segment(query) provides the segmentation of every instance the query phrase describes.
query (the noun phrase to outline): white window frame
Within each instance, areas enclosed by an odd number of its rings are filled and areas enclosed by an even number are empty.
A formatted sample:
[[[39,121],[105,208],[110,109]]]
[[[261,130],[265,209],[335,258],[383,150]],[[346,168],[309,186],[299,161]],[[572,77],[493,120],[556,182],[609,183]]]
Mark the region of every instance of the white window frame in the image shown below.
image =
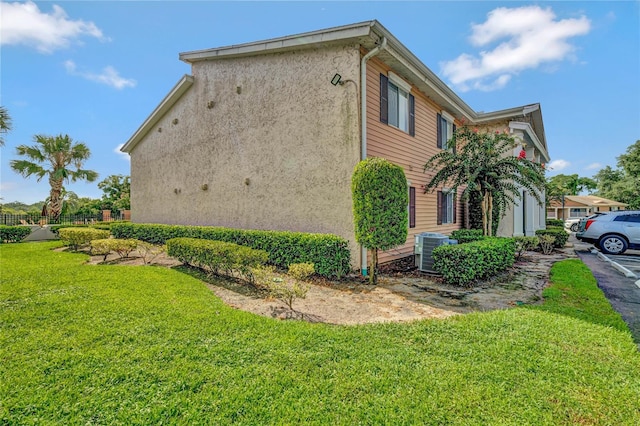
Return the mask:
[[[444,198],[444,204],[443,208],[445,212],[442,218],[442,224],[450,224],[454,223],[454,217],[453,217],[455,197],[455,193],[452,189],[444,188],[442,191]]]
[[[442,136],[443,140],[441,141],[442,149],[444,150],[449,149],[448,145],[448,141],[453,137],[453,129],[455,118],[444,110],[439,111],[443,121],[442,132],[441,138]]]
[[[388,111],[388,124],[408,133],[409,131],[409,95],[411,91],[411,85],[392,72],[389,72],[387,76],[388,78],[388,101],[387,105]]]

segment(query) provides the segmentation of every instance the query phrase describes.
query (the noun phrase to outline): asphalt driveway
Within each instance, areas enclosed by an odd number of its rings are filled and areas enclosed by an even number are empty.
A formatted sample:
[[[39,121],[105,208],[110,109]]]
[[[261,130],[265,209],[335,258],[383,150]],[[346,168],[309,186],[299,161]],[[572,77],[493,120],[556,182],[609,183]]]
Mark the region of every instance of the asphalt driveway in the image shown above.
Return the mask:
[[[597,254],[590,251],[592,245],[579,243],[573,235],[569,242],[574,243],[575,251],[578,256],[591,270],[598,284],[613,307],[619,313],[630,328],[633,337],[640,349],[640,288],[636,283],[639,278],[626,276],[609,262],[601,259]],[[635,274],[640,274],[640,252],[634,251],[639,254],[625,253],[629,259],[616,259],[621,256],[611,256],[611,260],[615,261],[619,260],[623,263],[633,266]]]

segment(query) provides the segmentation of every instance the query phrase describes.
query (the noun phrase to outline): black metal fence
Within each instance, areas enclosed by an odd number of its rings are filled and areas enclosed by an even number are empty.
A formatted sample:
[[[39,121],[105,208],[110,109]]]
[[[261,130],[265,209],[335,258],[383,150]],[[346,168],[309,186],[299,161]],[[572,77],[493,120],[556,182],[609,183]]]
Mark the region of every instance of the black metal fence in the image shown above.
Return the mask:
[[[17,225],[35,225],[58,224],[93,224],[105,220],[119,220],[122,218],[117,215],[113,215],[104,219],[102,213],[95,215],[62,215],[57,219],[52,216],[43,216],[36,214],[12,214],[0,213],[0,224],[12,226]]]

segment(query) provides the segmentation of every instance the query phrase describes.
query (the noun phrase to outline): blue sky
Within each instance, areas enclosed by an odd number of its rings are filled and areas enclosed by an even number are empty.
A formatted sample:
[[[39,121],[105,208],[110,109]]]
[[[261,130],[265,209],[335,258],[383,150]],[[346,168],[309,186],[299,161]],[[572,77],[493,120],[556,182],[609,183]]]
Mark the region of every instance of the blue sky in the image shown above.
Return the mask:
[[[1,54],[0,103],[8,109],[13,121],[13,131],[5,136],[5,146],[0,149],[0,195],[4,202],[19,201],[30,203],[44,200],[50,191],[47,180],[25,179],[9,169],[18,144],[33,144],[33,134],[67,134],[91,147],[92,157],[84,166],[100,173],[99,181],[112,174],[129,174],[129,160],[117,150],[131,136],[183,74],[190,74],[190,67],[177,59],[180,52],[237,44],[377,19],[476,111],[489,111],[540,102],[551,159],[549,176],[560,173],[591,176],[607,164],[615,168],[616,158],[640,137],[640,5],[639,1],[567,2],[226,2],[201,1],[187,2],[1,2]],[[97,182],[65,185],[80,196],[101,197]]]

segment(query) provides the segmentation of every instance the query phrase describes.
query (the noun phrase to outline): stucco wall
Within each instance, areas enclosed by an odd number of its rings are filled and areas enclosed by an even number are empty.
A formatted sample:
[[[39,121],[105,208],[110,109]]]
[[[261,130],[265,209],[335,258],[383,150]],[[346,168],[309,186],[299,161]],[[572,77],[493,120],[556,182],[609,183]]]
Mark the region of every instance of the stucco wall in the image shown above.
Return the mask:
[[[194,84],[188,91],[131,152],[132,185],[131,190],[132,218],[133,222],[224,226],[248,229],[268,229],[334,233],[350,240],[354,266],[357,260],[358,248],[354,240],[350,183],[352,172],[359,159],[359,117],[357,92],[353,84],[334,86],[329,82],[337,71],[346,79],[358,81],[360,57],[358,47],[354,45],[195,63],[193,67]]]

